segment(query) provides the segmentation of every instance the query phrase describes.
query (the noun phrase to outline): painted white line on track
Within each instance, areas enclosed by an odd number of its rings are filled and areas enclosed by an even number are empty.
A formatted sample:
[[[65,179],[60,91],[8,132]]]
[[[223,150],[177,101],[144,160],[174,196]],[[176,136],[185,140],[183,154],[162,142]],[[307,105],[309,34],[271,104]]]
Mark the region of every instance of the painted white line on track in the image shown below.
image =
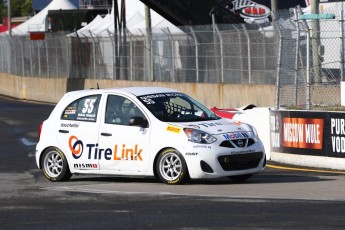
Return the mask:
[[[138,192],[120,191],[105,190],[87,189],[78,188],[68,187],[45,187],[47,188],[42,188],[40,189],[47,190],[59,191],[78,192],[88,193],[101,194],[116,194],[137,195],[179,195],[181,194],[176,194],[168,192]]]
[[[27,157],[32,158],[36,156],[35,153],[29,153],[27,156]]]
[[[133,195],[156,196],[173,196],[196,197],[200,197],[209,198],[215,201],[219,201],[219,199],[223,200],[226,199],[229,203],[229,201],[233,201],[250,203],[267,202],[267,200],[272,200],[266,198],[254,196],[237,196],[219,197],[216,195],[203,195],[199,194],[195,195],[182,193],[160,192],[136,192],[122,191],[102,190],[86,189],[71,187],[45,187],[47,188],[42,188],[40,189],[47,190],[66,192],[79,192],[83,193],[104,194],[112,194],[129,195]],[[281,198],[277,199],[275,200],[281,200],[279,199]]]
[[[320,169],[313,169],[305,168],[295,167],[279,166],[267,164],[267,167],[277,169],[287,170],[294,171],[314,172],[319,173],[323,173],[338,174],[345,175],[345,172],[343,171],[330,170]]]
[[[26,138],[22,137],[24,138],[21,138],[20,140],[22,143],[23,144],[26,146],[33,146],[37,144],[37,142],[35,142],[31,141]]]

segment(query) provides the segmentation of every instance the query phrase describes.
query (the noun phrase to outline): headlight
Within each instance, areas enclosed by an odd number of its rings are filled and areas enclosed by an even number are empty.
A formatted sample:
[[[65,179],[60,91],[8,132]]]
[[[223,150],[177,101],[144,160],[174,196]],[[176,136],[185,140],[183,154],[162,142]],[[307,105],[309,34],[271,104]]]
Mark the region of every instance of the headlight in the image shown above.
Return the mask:
[[[210,144],[216,141],[217,139],[213,136],[205,132],[199,130],[186,128],[185,127],[184,131],[188,138],[188,140],[194,143],[209,144]]]
[[[256,129],[252,126],[248,124],[247,124],[252,131],[256,137],[258,137],[258,133]]]

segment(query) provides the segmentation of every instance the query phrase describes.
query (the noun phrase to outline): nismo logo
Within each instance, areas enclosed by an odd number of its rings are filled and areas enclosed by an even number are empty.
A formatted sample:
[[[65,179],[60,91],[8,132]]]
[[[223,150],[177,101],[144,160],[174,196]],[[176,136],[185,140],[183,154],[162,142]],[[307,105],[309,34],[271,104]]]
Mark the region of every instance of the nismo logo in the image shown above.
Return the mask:
[[[115,144],[113,148],[99,148],[97,143],[95,144],[86,144],[87,159],[94,160],[108,160],[121,161],[125,160],[134,161],[143,161],[142,157],[142,153],[143,149],[142,149],[136,144],[132,147],[128,147],[124,144],[120,145]],[[73,159],[79,159],[82,155],[84,151],[84,143],[75,136],[71,136],[69,139],[69,147],[72,153]]]

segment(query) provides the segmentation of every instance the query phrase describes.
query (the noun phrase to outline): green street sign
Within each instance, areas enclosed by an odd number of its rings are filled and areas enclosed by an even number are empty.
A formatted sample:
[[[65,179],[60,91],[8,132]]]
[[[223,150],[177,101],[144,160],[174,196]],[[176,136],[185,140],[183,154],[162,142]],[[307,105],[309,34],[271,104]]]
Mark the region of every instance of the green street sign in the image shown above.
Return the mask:
[[[319,3],[323,3],[336,2],[344,2],[344,0],[319,0]]]
[[[301,15],[297,18],[299,19],[304,20],[312,20],[329,19],[333,19],[335,18],[335,14],[307,14],[303,15]]]

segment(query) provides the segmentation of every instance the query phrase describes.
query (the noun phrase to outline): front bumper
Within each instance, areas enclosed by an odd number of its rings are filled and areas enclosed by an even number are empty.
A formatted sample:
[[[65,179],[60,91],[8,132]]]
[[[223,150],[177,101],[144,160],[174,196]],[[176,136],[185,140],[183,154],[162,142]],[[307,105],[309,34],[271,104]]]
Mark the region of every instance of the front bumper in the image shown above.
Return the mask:
[[[183,152],[189,172],[190,177],[195,179],[198,178],[214,178],[258,173],[264,170],[266,165],[266,155],[263,147],[260,141],[258,141],[248,148],[234,149],[218,146],[220,145],[211,145],[206,148],[203,148],[199,145],[193,145],[185,148]]]

